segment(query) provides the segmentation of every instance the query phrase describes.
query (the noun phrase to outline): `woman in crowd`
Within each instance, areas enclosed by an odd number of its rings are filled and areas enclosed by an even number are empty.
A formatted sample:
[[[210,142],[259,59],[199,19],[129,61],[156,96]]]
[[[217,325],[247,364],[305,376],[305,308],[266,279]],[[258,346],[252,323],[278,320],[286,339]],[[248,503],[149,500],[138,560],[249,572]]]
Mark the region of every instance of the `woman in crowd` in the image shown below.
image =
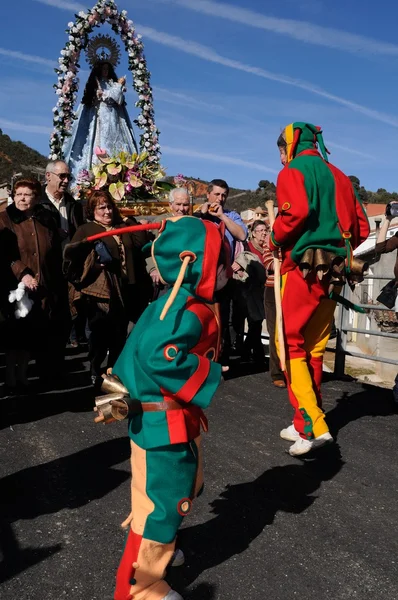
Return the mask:
[[[248,329],[243,345],[241,357],[244,360],[252,360],[259,364],[264,364],[264,351],[261,337],[263,320],[265,316],[264,309],[264,287],[266,279],[266,272],[261,260],[256,255],[249,251],[243,251],[236,256],[232,265],[233,273],[233,277],[236,283],[235,289],[234,300],[237,305],[238,311],[247,319]]]
[[[107,191],[98,190],[92,193],[86,204],[86,213],[87,223],[79,227],[71,241],[65,248],[64,259],[64,272],[72,285],[70,291],[70,307],[73,316],[79,303],[84,302],[88,321],[89,337],[89,354],[92,382],[98,388],[101,382],[102,365],[108,353],[107,368],[113,366],[126,340],[128,321],[136,321],[148,303],[151,287],[151,283],[145,269],[145,263],[141,249],[147,241],[147,232],[141,232],[118,235],[116,229],[137,223],[135,219],[122,219],[113,199]],[[115,228],[115,234],[100,241],[92,243],[80,243],[87,237]]]
[[[10,394],[25,391],[28,384],[27,371],[30,354],[35,353],[40,377],[49,379],[60,374],[64,357],[64,351],[69,325],[69,315],[67,299],[67,286],[62,275],[62,262],[61,241],[56,224],[51,214],[39,202],[41,195],[41,185],[36,179],[25,178],[16,181],[13,192],[13,201],[0,216],[0,241],[3,273],[2,277],[1,296],[2,313],[6,318],[2,331],[6,352],[6,386]],[[16,305],[8,302],[9,293],[17,288],[19,283],[24,285],[26,295],[33,304],[28,315],[18,319],[15,315]]]
[[[247,243],[249,251],[258,256],[262,262],[267,272],[267,278],[265,286],[264,305],[265,303],[265,314],[269,339],[269,352],[270,356],[269,363],[269,368],[272,381],[276,387],[286,387],[284,376],[281,371],[275,340],[276,309],[274,291],[273,256],[268,247],[267,238],[269,234],[267,225],[264,221],[256,220],[252,226],[251,240]]]

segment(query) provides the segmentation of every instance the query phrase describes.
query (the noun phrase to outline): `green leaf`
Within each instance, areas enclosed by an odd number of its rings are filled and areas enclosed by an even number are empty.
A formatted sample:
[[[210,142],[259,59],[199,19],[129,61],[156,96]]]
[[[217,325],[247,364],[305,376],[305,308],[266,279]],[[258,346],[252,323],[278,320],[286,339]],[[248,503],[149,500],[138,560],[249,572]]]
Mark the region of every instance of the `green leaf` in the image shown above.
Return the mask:
[[[108,164],[107,168],[107,172],[112,175],[116,175],[121,172],[122,168],[121,164],[117,165],[114,163],[110,163],[112,164]]]
[[[116,183],[112,183],[109,187],[109,191],[111,195],[116,201],[120,201],[124,198],[125,194],[125,188],[123,183],[119,181]]]
[[[107,182],[107,174],[105,173],[99,173],[95,178],[95,188],[98,189],[102,188]]]

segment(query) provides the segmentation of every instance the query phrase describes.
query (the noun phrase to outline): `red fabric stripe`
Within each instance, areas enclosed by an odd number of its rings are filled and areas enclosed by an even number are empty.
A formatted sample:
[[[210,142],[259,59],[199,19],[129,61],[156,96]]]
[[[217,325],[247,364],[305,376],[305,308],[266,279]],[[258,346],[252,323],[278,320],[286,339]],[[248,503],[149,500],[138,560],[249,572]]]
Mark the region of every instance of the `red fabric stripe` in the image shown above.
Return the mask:
[[[198,366],[195,372],[175,395],[175,397],[186,402],[190,402],[198,392],[200,388],[206,380],[208,376],[210,369],[210,361],[203,357],[197,355],[198,361]]]
[[[218,261],[221,247],[221,234],[219,228],[211,222],[207,221],[202,221],[206,229],[204,253],[202,268],[202,275],[196,290],[197,295],[209,301],[212,301],[215,287]]]
[[[120,562],[116,577],[116,586],[114,594],[114,600],[131,600],[132,596],[130,592],[131,588],[130,580],[135,575],[135,570],[132,566],[133,563],[137,561],[139,551],[142,539],[142,536],[135,533],[130,528],[121,562]]]

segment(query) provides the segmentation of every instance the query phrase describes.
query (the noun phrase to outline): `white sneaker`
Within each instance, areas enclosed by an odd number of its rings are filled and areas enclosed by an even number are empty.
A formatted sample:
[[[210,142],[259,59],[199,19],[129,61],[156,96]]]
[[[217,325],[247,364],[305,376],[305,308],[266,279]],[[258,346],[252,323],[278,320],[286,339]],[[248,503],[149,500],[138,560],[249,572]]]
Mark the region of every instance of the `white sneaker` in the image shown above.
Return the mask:
[[[333,442],[333,438],[329,432],[317,437],[312,441],[301,438],[297,439],[295,443],[289,448],[289,454],[292,456],[299,456],[307,453],[313,449],[317,449],[321,447],[326,444]]]
[[[298,431],[295,428],[294,424],[291,424],[290,426],[280,431],[280,437],[285,440],[288,441],[294,442],[299,439],[300,439],[300,435]]]
[[[184,600],[181,595],[176,592],[176,591],[171,589],[166,596],[161,599],[164,600]]]
[[[180,549],[176,549],[172,556],[172,557],[169,564],[170,567],[178,567],[182,566],[185,562],[185,557],[183,551]]]

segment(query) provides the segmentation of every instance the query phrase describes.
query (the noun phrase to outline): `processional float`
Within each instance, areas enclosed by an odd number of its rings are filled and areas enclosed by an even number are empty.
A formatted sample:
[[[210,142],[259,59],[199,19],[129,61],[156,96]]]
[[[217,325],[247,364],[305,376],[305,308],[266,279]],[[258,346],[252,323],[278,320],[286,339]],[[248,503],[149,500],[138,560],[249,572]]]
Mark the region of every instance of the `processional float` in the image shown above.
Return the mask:
[[[75,21],[69,22],[66,31],[68,40],[60,53],[56,70],[58,78],[54,86],[58,99],[53,111],[53,131],[50,138],[50,160],[67,160],[71,168],[79,162],[85,166],[84,160],[89,154],[89,168],[84,168],[74,175],[72,190],[76,198],[84,200],[96,189],[107,189],[126,215],[161,215],[167,213],[169,204],[165,201],[165,195],[172,187],[185,185],[192,194],[194,183],[178,176],[172,184],[164,181],[165,173],[160,164],[159,132],[155,123],[152,89],[141,36],[136,32],[133,21],[129,20],[125,10],[119,11],[114,0],[98,0],[92,9],[75,14]],[[140,131],[139,142],[133,141],[134,147],[121,143],[119,147],[107,149],[97,145],[97,137],[93,132],[95,120],[100,120],[97,99],[107,94],[95,73],[95,65],[109,64],[112,71],[120,61],[120,50],[116,40],[109,35],[92,36],[94,29],[109,24],[124,45],[128,58],[128,69],[132,76],[132,86],[137,95],[135,105],[140,111],[134,123]],[[82,52],[86,53],[87,60],[93,69],[91,76],[95,80],[94,101],[75,112],[75,105],[79,89],[79,71]],[[112,105],[121,113],[119,121],[125,131],[124,137],[115,135],[115,146],[131,132],[132,128],[124,103],[122,94],[107,100],[108,108]],[[114,84],[122,89],[126,83],[123,77]],[[76,119],[83,130],[76,136]],[[89,78],[83,95],[82,104],[90,82]],[[76,156],[71,155],[71,144]],[[82,140],[77,139],[82,132]]]

